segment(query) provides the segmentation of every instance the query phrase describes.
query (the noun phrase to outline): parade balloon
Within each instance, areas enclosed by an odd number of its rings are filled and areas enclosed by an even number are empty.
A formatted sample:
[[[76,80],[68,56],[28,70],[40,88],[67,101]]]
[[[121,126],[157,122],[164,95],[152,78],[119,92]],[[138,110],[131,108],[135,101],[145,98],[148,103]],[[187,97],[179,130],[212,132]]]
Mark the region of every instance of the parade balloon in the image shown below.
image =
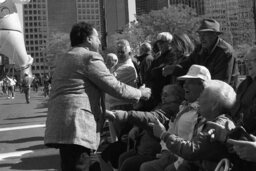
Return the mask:
[[[25,45],[22,27],[20,23],[19,18],[15,4],[16,3],[20,3],[24,4],[30,2],[30,0],[0,0],[0,54],[3,54],[13,61],[15,64],[17,69],[21,69],[22,73],[26,73],[30,76],[32,76],[31,66],[33,62],[33,58],[29,55],[28,55],[26,50]]]

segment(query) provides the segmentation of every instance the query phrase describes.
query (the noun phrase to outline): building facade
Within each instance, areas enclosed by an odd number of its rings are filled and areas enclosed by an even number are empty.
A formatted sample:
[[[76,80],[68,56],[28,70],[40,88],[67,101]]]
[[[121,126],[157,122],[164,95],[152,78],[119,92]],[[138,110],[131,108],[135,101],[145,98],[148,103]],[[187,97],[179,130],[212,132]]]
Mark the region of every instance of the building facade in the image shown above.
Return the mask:
[[[199,15],[203,15],[205,14],[204,1],[205,0],[169,0],[169,5],[174,5],[183,4],[188,6],[194,9],[195,9],[196,13]]]
[[[47,4],[47,0],[31,0],[30,3],[24,5],[23,12],[24,18],[23,22],[24,30],[25,43],[28,54],[29,54],[34,58],[34,62],[32,66],[32,70],[34,74],[38,75],[46,73],[48,73],[50,68],[46,65],[45,57],[46,55],[44,51],[47,42],[48,36],[48,21]]]
[[[126,25],[130,23],[129,22],[135,21],[137,19],[135,18],[136,12],[136,7],[135,0],[105,0],[104,2],[105,16],[105,20],[106,36],[107,44],[111,43],[109,39],[109,36],[117,32],[121,33]]]
[[[24,19],[24,31],[25,41],[28,53],[34,58],[34,62],[32,67],[33,73],[37,75],[39,74],[41,75],[46,73],[50,74],[50,69],[47,63],[46,55],[48,59],[50,54],[47,54],[46,49],[49,42],[49,38],[51,34],[60,33],[69,34],[70,31],[73,24],[82,21],[84,21],[92,24],[100,33],[102,29],[101,17],[100,8],[100,0],[60,0],[56,1],[52,0],[31,0],[29,4],[24,5],[24,11],[23,9]]]
[[[221,30],[224,34],[223,35],[224,38],[234,46],[238,46],[242,44],[254,44],[255,40],[255,25],[254,12],[255,6],[252,4],[256,2],[253,0],[205,0],[205,4],[206,16],[210,18],[216,19],[221,25]]]

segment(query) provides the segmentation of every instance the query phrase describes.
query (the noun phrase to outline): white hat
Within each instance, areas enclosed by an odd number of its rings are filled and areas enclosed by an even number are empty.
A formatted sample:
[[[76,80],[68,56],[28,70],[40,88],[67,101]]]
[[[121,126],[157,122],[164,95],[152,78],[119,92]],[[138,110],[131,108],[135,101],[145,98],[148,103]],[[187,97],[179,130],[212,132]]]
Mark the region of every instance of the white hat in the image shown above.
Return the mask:
[[[211,75],[209,71],[206,67],[199,65],[192,65],[186,75],[178,77],[178,80],[190,79],[195,78],[199,78],[203,80],[211,80]]]

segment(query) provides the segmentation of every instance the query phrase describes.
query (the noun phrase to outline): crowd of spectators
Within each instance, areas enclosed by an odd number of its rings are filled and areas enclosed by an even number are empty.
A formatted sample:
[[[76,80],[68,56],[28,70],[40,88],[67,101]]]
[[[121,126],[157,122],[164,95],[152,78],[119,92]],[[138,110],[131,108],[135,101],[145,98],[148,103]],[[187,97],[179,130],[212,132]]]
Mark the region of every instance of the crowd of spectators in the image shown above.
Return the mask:
[[[144,42],[139,49],[139,54],[133,56],[129,42],[123,38],[116,43],[116,52],[110,53],[103,57],[98,53],[100,44],[97,31],[89,24],[82,22],[74,25],[70,33],[72,49],[64,55],[57,58],[57,66],[53,75],[45,135],[45,144],[50,147],[58,148],[60,151],[62,171],[69,170],[80,171],[89,170],[90,162],[90,156],[99,150],[101,130],[105,127],[109,128],[111,136],[111,143],[101,151],[99,162],[90,169],[94,170],[97,165],[101,170],[142,171],[214,171],[218,164],[223,159],[231,163],[229,170],[235,171],[242,170],[256,170],[256,126],[255,122],[256,104],[256,47],[252,47],[245,56],[248,75],[244,81],[237,87],[236,80],[238,74],[235,57],[232,46],[221,38],[220,24],[216,20],[210,19],[203,19],[197,31],[201,42],[196,46],[187,34],[163,32],[159,33],[154,43]]]

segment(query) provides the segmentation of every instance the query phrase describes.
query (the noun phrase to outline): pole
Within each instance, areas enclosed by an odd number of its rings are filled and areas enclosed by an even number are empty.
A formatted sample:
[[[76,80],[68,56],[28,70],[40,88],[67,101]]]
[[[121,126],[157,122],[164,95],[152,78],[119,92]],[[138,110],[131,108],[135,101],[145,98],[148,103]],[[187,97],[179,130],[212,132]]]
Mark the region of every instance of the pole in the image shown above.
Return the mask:
[[[252,9],[253,13],[254,25],[255,35],[255,39],[254,44],[256,44],[256,1],[254,0],[252,0],[253,6],[252,8],[254,9]]]

